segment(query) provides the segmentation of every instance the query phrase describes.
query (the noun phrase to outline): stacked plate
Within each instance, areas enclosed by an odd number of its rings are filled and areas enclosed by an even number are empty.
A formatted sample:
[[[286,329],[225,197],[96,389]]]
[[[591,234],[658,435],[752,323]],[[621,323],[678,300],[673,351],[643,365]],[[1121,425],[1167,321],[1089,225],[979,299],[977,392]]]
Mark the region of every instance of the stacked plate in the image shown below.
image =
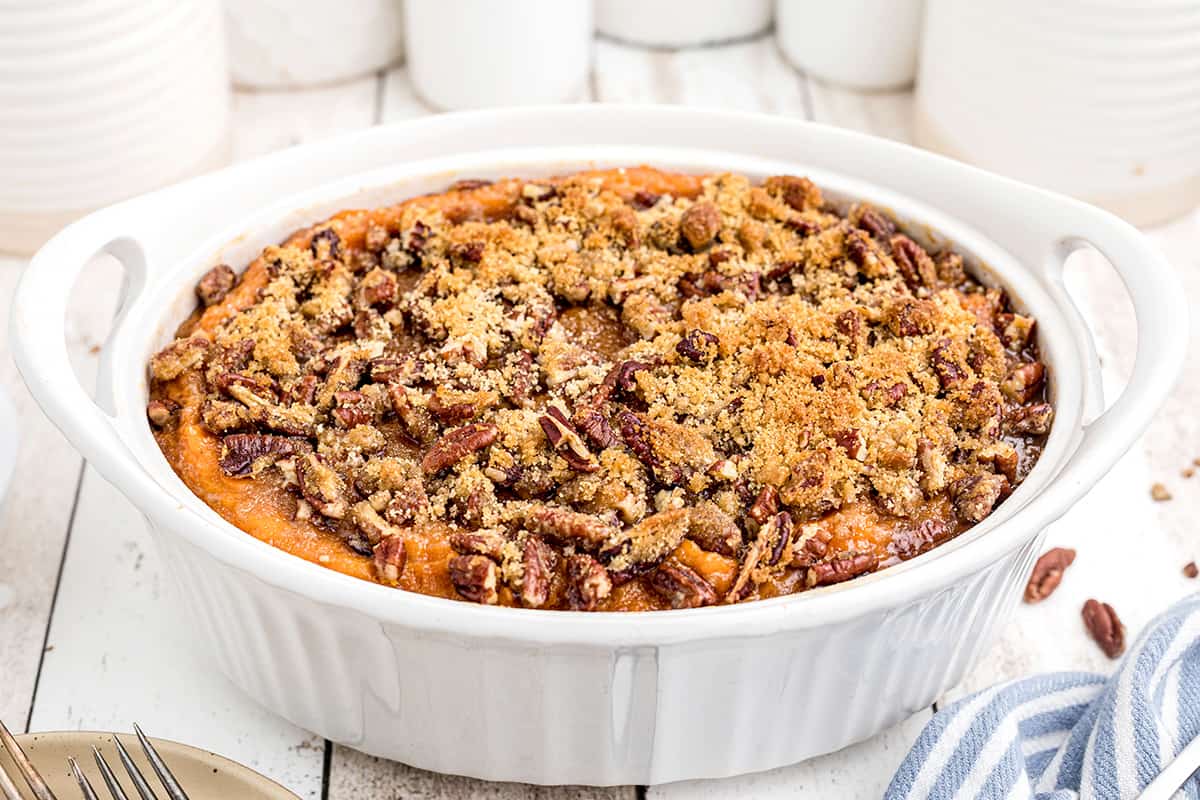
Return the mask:
[[[86,3],[59,0],[43,2],[0,4],[0,251],[30,252],[62,225],[86,211],[149,190],[223,162],[228,156],[229,95],[219,0],[92,0]]]
[[[1054,0],[972,0],[928,0],[918,85],[915,131],[919,143],[1001,173],[1071,194],[1111,209],[1140,225],[1168,220],[1200,203],[1200,4],[1192,0]]]

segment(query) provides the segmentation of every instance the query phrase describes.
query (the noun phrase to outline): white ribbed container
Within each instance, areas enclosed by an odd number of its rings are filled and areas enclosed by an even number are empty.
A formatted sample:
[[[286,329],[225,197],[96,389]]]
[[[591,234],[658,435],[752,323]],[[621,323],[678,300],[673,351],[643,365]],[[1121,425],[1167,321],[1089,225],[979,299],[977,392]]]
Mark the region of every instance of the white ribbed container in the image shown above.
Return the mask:
[[[65,224],[91,210],[223,164],[228,158],[229,94],[219,0],[92,0],[85,2],[12,3],[0,5],[0,251],[29,253]]]
[[[915,128],[919,144],[996,171],[1104,206],[1137,224],[1152,224],[1174,217],[1200,203],[1200,4],[1192,0],[1143,0],[1137,4],[1105,0],[974,0],[929,0],[917,94]]]
[[[597,0],[595,24],[598,33],[626,43],[656,47],[689,47],[749,37],[767,31],[772,21],[772,0],[653,0]]]
[[[402,0],[345,0],[333,5],[327,0],[231,0],[224,5],[231,77],[238,86],[271,89],[290,89],[343,81],[382,69],[400,60],[403,53]]]

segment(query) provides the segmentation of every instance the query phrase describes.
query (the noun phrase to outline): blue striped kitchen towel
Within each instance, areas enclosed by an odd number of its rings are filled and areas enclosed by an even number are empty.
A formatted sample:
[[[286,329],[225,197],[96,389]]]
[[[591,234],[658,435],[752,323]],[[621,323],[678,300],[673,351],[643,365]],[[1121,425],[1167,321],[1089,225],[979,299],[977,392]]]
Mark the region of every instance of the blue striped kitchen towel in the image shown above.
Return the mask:
[[[965,698],[938,712],[926,726],[887,789],[885,800],[953,800],[1003,798],[1049,800],[1133,800],[1200,731],[1200,594],[1193,594],[1150,623],[1111,677],[1081,672],[1050,673],[1004,683]],[[1200,800],[1200,777],[1193,775],[1179,796]]]

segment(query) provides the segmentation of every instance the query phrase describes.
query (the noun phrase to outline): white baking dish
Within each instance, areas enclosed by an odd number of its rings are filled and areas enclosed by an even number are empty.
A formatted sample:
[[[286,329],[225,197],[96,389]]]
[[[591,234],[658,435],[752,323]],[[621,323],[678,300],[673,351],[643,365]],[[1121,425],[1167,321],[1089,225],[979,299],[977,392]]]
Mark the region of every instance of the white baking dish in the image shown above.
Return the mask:
[[[147,514],[197,633],[218,667],[253,698],[306,728],[359,749],[426,768],[490,779],[552,783],[625,784],[725,776],[791,763],[862,739],[929,703],[960,678],[1015,603],[1046,526],[1075,502],[1138,436],[1178,375],[1186,341],[1184,296],[1168,264],[1135,229],[1103,211],[907,147],[841,130],[766,116],[656,108],[567,107],[450,115],[376,129],[285,152],[97,212],[63,231],[39,252],[17,288],[12,334],[15,358],[36,399],[90,462]],[[342,207],[380,203],[443,187],[456,177],[530,176],[587,166],[640,163],[694,171],[734,170],[760,176],[784,171],[812,175],[833,195],[867,198],[945,236],[974,259],[984,280],[1008,286],[1018,305],[1036,316],[1058,416],[1043,457],[1026,482],[989,519],[962,537],[908,563],[841,585],[780,599],[718,608],[635,614],[588,614],[484,607],[402,592],[344,576],[277,551],[226,524],[186,489],[159,454],[145,420],[145,363],[192,306],[194,281],[219,258],[241,266],[261,247]],[[1064,256],[1085,241],[1105,252],[1125,280],[1137,315],[1139,352],[1128,390],[1102,415],[1098,366],[1087,330],[1060,281]],[[99,407],[79,386],[68,363],[63,334],[65,298],[79,268],[98,250],[116,255],[129,271],[127,302],[107,348]]]

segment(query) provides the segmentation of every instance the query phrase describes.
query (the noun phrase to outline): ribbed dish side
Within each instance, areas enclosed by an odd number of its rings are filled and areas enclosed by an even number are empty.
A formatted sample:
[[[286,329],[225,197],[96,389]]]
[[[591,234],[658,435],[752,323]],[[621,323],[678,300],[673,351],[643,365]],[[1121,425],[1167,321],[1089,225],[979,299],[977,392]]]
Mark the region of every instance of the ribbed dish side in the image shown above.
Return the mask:
[[[652,648],[569,647],[549,649],[517,642],[477,641],[417,633],[288,593],[227,566],[168,532],[158,537],[184,600],[223,672],[256,701],[303,727],[360,750],[427,769],[486,779],[538,783],[629,784],[721,777],[791,764],[859,741],[925,707],[963,676],[1014,602],[1037,547],[1036,539],[961,583],[903,607],[838,624],[783,632],[769,637],[728,638]]]

